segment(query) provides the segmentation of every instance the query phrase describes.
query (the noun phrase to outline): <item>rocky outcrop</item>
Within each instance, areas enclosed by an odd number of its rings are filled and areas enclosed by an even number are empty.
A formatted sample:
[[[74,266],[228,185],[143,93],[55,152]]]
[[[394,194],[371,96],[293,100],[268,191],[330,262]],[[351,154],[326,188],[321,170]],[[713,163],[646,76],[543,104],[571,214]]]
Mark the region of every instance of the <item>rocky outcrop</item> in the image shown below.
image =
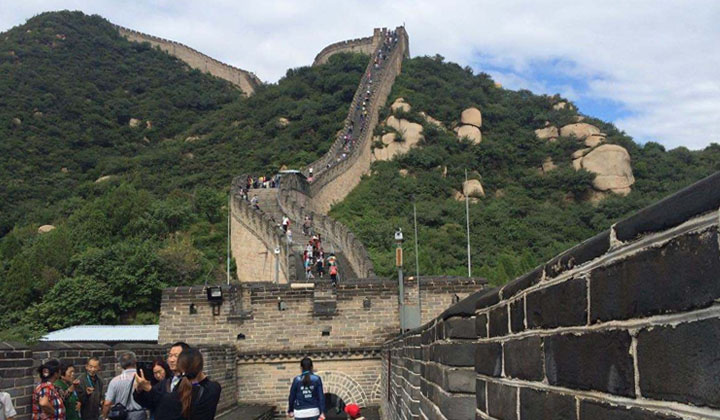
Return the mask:
[[[485,197],[484,188],[479,180],[472,179],[464,182],[463,185],[463,194],[468,197],[475,198]]]
[[[626,195],[631,192],[631,187],[635,181],[632,171],[630,156],[626,149],[621,146],[612,144],[605,144],[591,150],[573,161],[573,165],[576,170],[585,169],[592,173],[596,174],[593,185],[596,190],[603,192],[610,192],[622,195]]]
[[[56,229],[56,227],[48,224],[49,225],[43,225],[38,228],[37,232],[40,234],[48,233],[49,232],[55,229]]]
[[[374,148],[373,155],[374,160],[390,160],[397,155],[407,153],[411,148],[416,146],[422,138],[422,125],[402,119],[398,119],[391,115],[383,124],[394,129],[401,134],[402,141],[398,141],[398,135],[394,132],[387,133],[378,139],[383,142],[384,148]]]
[[[556,126],[549,126],[547,127],[535,130],[536,135],[539,139],[544,140],[555,141],[559,135],[559,132]]]
[[[543,161],[542,166],[542,171],[543,173],[547,173],[557,169],[557,166],[553,161],[551,157],[548,157]]]
[[[583,140],[592,135],[600,134],[600,129],[590,124],[586,123],[574,123],[563,126],[560,130],[560,135],[564,137],[575,137],[579,140]]]
[[[290,122],[287,118],[283,117],[279,117],[277,120],[277,126],[282,128],[287,127],[290,123]]]
[[[130,118],[129,122],[128,123],[129,127],[134,128],[135,128],[139,126],[141,121],[139,119],[135,118]]]
[[[111,175],[106,175],[98,178],[93,182],[98,183],[100,183],[111,180],[115,178],[115,176]]]
[[[461,123],[464,125],[472,125],[481,129],[482,125],[482,116],[480,110],[474,107],[463,110],[461,116]]]
[[[601,133],[599,134],[593,134],[585,138],[584,143],[587,147],[591,147],[591,148],[595,147],[599,145],[605,141],[605,136]]]
[[[444,124],[440,121],[432,117],[426,113],[424,112],[419,112],[420,116],[427,122],[436,126],[440,128],[444,128]]]
[[[562,101],[557,103],[552,106],[553,110],[561,110],[566,108],[567,106],[567,102]]]
[[[460,139],[465,138],[469,139],[472,143],[477,144],[481,143],[482,139],[482,134],[479,128],[475,126],[471,125],[463,125],[457,128],[457,137]]]
[[[404,99],[405,98],[400,97],[395,100],[391,106],[391,111],[394,113],[398,111],[405,112],[410,112],[411,108],[410,104],[406,103]]]

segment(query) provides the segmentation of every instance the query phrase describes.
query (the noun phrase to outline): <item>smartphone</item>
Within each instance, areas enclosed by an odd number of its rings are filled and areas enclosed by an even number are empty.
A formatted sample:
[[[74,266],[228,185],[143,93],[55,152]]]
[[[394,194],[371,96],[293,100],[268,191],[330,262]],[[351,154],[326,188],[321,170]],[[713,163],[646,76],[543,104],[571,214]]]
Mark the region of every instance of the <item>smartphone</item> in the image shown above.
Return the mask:
[[[156,382],[153,375],[153,362],[139,361],[138,360],[137,365],[138,376],[142,370],[142,376],[147,380],[148,380],[152,383]]]

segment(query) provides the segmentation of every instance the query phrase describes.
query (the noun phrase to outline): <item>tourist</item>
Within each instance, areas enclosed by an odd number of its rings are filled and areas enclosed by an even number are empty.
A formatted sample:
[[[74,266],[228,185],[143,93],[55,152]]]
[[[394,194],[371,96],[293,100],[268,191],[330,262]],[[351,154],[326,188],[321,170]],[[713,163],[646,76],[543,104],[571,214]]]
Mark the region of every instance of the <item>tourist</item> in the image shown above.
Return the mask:
[[[168,364],[165,361],[157,359],[152,366],[153,377],[154,377],[153,385],[162,382],[167,378],[173,377],[173,374],[170,369]]]
[[[210,380],[203,372],[204,363],[202,355],[198,349],[188,348],[181,353],[177,363],[177,368],[181,373],[182,380],[174,391],[161,394],[155,393],[149,380],[145,378],[142,372],[135,375],[136,389],[134,395],[137,400],[142,402],[144,406],[153,405],[155,409],[155,420],[213,420],[215,416],[221,392],[221,386],[216,382]]]
[[[98,374],[101,369],[100,360],[96,357],[92,357],[87,360],[85,367],[85,373],[79,377],[80,383],[77,389],[79,401],[81,405],[80,413],[82,419],[98,419],[102,404],[104,382]]]
[[[15,420],[15,417],[17,414],[12,402],[12,399],[9,393],[5,392],[0,392],[0,420]]]
[[[317,259],[316,266],[316,270],[320,278],[323,278],[324,272],[324,262],[322,257],[320,257]]]
[[[352,403],[348,405],[344,408],[345,413],[349,415],[351,420],[365,420],[365,418],[361,415],[359,406],[356,404]]]
[[[164,418],[160,413],[159,408],[160,403],[165,394],[173,393],[176,389],[182,378],[182,374],[178,362],[180,356],[183,352],[188,350],[190,346],[183,342],[176,342],[170,348],[167,355],[166,363],[170,373],[166,372],[165,377],[155,384],[151,384],[151,388],[145,391],[140,394],[136,391],[134,395],[135,400],[143,407],[149,410],[156,420]],[[157,379],[155,375],[156,365],[153,365],[153,376]],[[148,377],[147,381],[152,381]]]
[[[66,420],[64,403],[62,398],[56,388],[53,384],[59,377],[60,364],[58,360],[51,359],[38,368],[38,373],[40,378],[40,382],[34,389],[32,396],[32,420]]]
[[[287,240],[288,244],[292,245],[293,241],[292,232],[292,230],[288,228],[288,229],[286,233]]]
[[[55,386],[63,400],[66,411],[66,420],[80,420],[80,404],[78,390],[83,391],[80,387],[80,380],[75,377],[75,370],[73,365],[68,363],[61,363],[59,371],[60,375],[59,379],[54,382]]]
[[[282,227],[285,233],[286,233],[290,225],[290,220],[285,214],[282,219]]]
[[[108,385],[102,412],[104,418],[107,418],[112,408],[113,412],[119,404],[123,405],[127,413],[127,420],[146,420],[147,416],[143,407],[134,400],[132,391],[137,370],[137,361],[135,353],[129,351],[121,354],[118,358],[118,363],[123,370],[121,374],[113,378]]]
[[[331,280],[332,286],[336,287],[338,282],[337,280],[338,272],[338,268],[336,264],[334,264],[329,267],[329,272]]]
[[[253,196],[250,203],[254,209],[259,210],[259,200],[257,196],[258,195],[253,195]]]
[[[302,373],[294,378],[289,395],[288,416],[300,420],[324,420],[325,404],[325,398],[321,378],[313,373],[313,364],[311,358],[305,357],[300,362]]]

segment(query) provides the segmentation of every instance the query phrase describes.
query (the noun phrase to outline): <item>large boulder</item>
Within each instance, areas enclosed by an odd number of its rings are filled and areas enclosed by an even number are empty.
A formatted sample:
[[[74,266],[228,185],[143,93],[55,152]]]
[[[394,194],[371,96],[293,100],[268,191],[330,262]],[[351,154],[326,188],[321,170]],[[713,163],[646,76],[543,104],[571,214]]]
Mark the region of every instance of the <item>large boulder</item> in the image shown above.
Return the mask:
[[[481,112],[476,108],[472,107],[462,111],[461,116],[461,123],[464,125],[471,125],[475,126],[479,128],[482,127],[482,117]]]
[[[56,227],[52,225],[43,225],[38,228],[38,233],[41,234],[47,233],[55,229]]]
[[[426,113],[421,111],[419,114],[429,123],[434,125],[440,128],[444,128],[444,124],[440,121],[432,117]]]
[[[485,197],[485,193],[482,185],[479,180],[472,179],[464,182],[463,185],[463,195],[470,197]]]
[[[575,123],[564,126],[560,129],[560,135],[564,137],[568,137],[573,136],[580,140],[583,140],[591,135],[600,134],[600,129],[590,124],[586,123]]]
[[[535,130],[536,135],[539,139],[552,141],[556,140],[559,134],[557,127],[553,126],[549,126],[547,127]]]
[[[543,161],[542,166],[542,171],[543,173],[547,173],[557,169],[557,165],[555,164],[554,163],[551,157],[548,157]]]
[[[584,143],[586,146],[591,148],[595,147],[599,145],[605,141],[605,136],[601,133],[599,134],[593,134],[585,138]]]
[[[553,105],[552,108],[555,110],[559,110],[564,109],[567,107],[567,103],[563,101],[562,101]]]
[[[404,99],[400,97],[395,100],[391,106],[391,110],[393,113],[399,111],[406,112],[410,112],[411,108],[410,104],[406,103]]]
[[[276,125],[281,128],[288,126],[290,123],[290,122],[287,118],[283,117],[279,117],[277,120]]]
[[[129,127],[134,128],[138,127],[139,126],[141,121],[138,119],[134,118],[130,118],[130,119],[128,123]]]
[[[107,175],[99,177],[95,181],[95,183],[100,183],[111,180],[115,178],[115,176],[111,175]]]
[[[457,130],[457,135],[458,139],[467,138],[475,144],[481,143],[482,139],[482,134],[479,128],[475,126],[471,125],[461,125]]]
[[[605,144],[594,149],[584,156],[580,162],[581,167],[596,174],[593,184],[594,188],[600,191],[609,191],[618,194],[627,195],[635,181],[632,171],[630,156],[626,149],[619,145]]]
[[[411,148],[416,146],[419,141],[423,138],[422,133],[422,125],[402,119],[398,119],[391,115],[385,122],[386,126],[391,127],[402,134],[403,141],[398,141],[396,132],[385,133],[380,139],[385,147],[381,148],[375,148],[373,151],[374,160],[390,160],[397,155],[407,153]]]

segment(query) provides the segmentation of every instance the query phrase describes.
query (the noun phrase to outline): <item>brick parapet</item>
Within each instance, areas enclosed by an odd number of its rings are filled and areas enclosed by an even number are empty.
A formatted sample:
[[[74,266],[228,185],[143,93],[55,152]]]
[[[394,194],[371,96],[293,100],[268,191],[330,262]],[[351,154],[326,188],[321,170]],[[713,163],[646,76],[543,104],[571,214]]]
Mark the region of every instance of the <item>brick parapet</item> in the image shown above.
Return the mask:
[[[720,300],[718,225],[720,218],[720,172],[616,224],[612,228],[567,251],[503,287],[473,294],[424,326],[384,343],[383,411],[386,419],[426,418],[453,419],[518,419],[558,418],[582,420],[599,418],[656,419],[720,419],[717,378],[720,369],[714,361],[720,354],[716,344],[720,334]]]
[[[228,81],[239,87],[245,93],[250,96],[262,83],[258,77],[253,73],[222,62],[206,55],[190,47],[178,42],[147,34],[117,25],[113,25],[119,34],[127,38],[132,41],[147,42],[153,45],[160,46],[163,50],[185,62],[193,68],[208,72],[213,75]]]
[[[375,28],[373,36],[341,41],[333,43],[323,48],[316,56],[313,62],[313,66],[321,65],[327,62],[332,55],[343,52],[362,52],[370,55],[376,48],[380,40],[378,35],[379,29]]]

